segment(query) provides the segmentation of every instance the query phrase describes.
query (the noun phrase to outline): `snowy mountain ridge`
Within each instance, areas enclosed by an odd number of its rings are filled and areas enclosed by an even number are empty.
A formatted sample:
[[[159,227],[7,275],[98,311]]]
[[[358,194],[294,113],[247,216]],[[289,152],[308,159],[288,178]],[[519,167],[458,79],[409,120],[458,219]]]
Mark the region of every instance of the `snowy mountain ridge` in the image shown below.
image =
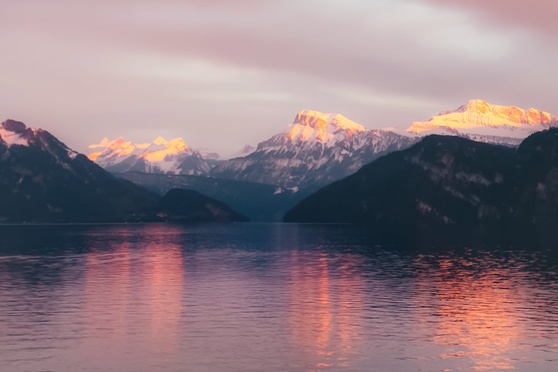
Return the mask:
[[[305,110],[297,114],[293,122],[282,132],[258,144],[256,150],[246,156],[228,160],[216,166],[211,172],[211,176],[276,185],[287,188],[320,185],[331,182],[353,173],[365,164],[386,153],[404,148],[415,142],[415,138],[381,130],[368,130],[363,126],[350,120],[339,114],[325,114],[317,111]]]
[[[72,150],[46,130],[27,127],[24,123],[13,120],[7,120],[0,124],[0,222],[78,222],[105,221],[132,216],[147,204],[151,204],[155,197],[149,192],[131,184],[121,182],[82,155]]]
[[[362,166],[387,153],[409,147],[423,137],[432,134],[460,136],[476,141],[517,147],[522,140],[535,132],[558,126],[558,120],[549,113],[535,109],[526,110],[513,106],[497,106],[476,98],[454,110],[441,113],[424,122],[415,122],[403,133],[387,129],[369,129],[339,114],[329,114],[311,110],[304,110],[297,113],[292,123],[279,133],[253,147],[246,146],[231,160],[219,161],[205,149],[203,153],[190,149],[181,138],[168,141],[158,137],[153,143],[135,144],[120,138],[114,141],[106,139],[90,148],[94,151],[88,156],[107,170],[119,173],[130,171],[153,173],[200,175],[269,184],[288,189],[324,185],[354,173]]]
[[[493,105],[479,99],[474,99],[452,111],[444,112],[431,118],[425,122],[413,122],[407,131],[412,134],[423,136],[432,134],[455,135],[483,142],[516,146],[524,139],[535,132],[557,126],[558,118],[554,117],[549,113],[532,108],[526,110],[513,106],[505,106]]]
[[[27,127],[24,123],[9,119],[0,124],[0,145],[4,145],[8,151],[8,153],[13,146],[18,146],[31,147],[35,146],[54,155],[57,155],[61,148],[70,159],[75,159],[79,154],[75,151],[71,149],[44,130]]]
[[[289,127],[288,134],[290,141],[308,141],[317,140],[323,143],[333,144],[345,136],[366,131],[365,127],[348,119],[340,114],[326,114],[315,111],[305,110],[297,114],[293,123]]]
[[[192,175],[207,175],[212,166],[199,152],[188,147],[182,138],[176,138],[168,141],[162,137],[158,137],[151,143],[143,143],[137,144],[120,137],[112,141],[105,137],[100,143],[88,146],[93,151],[88,155],[89,159],[94,161],[102,167],[113,172],[119,172],[136,171],[150,173],[187,174]],[[216,157],[213,153],[207,157]]]

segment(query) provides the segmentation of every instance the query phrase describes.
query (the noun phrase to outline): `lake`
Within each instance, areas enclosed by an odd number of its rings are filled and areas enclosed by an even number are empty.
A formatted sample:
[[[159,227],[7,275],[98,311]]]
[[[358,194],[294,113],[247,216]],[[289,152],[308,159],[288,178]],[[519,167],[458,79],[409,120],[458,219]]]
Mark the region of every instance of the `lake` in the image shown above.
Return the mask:
[[[189,371],[524,371],[557,371],[558,361],[558,246],[533,239],[497,241],[477,232],[450,232],[435,239],[436,231],[396,231],[393,236],[412,238],[399,240],[382,239],[352,226],[261,224],[200,225],[142,224],[136,225],[34,226],[0,226],[0,371],[116,371],[120,372]]]

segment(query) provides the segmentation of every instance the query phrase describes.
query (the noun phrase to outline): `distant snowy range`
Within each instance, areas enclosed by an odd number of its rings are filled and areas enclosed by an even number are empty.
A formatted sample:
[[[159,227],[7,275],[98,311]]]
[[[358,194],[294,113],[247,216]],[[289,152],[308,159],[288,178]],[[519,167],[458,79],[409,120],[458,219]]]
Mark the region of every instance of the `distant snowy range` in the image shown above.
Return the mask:
[[[425,122],[415,122],[403,133],[392,130],[369,129],[339,114],[328,114],[307,110],[299,112],[292,123],[283,131],[255,146],[246,146],[239,152],[240,156],[226,160],[219,160],[219,154],[189,148],[181,137],[168,141],[160,137],[149,143],[133,143],[121,137],[115,140],[103,139],[100,143],[91,145],[89,158],[107,170],[117,173],[138,172],[179,175],[196,175],[260,183],[288,188],[301,188],[309,186],[324,185],[353,173],[364,165],[387,153],[409,147],[423,137],[432,134],[459,136],[481,142],[515,146],[532,133],[557,125],[557,120],[549,113],[534,109],[525,110],[512,106],[496,106],[480,100],[472,100],[455,110],[442,113]]]
[[[471,100],[457,109],[441,113],[423,122],[413,122],[405,132],[392,129],[369,129],[339,114],[329,114],[308,110],[297,113],[294,120],[285,130],[254,146],[247,145],[232,159],[221,159],[217,154],[190,148],[181,137],[168,141],[160,137],[149,143],[136,144],[120,137],[115,140],[103,139],[100,143],[91,145],[89,158],[107,170],[159,193],[163,193],[174,187],[191,188],[227,202],[255,219],[276,220],[292,206],[321,187],[353,174],[365,165],[386,154],[408,148],[428,135],[443,135],[456,136],[480,142],[515,147],[531,134],[557,125],[557,119],[549,113],[535,109],[526,110],[513,106],[503,106],[493,105],[481,100]],[[263,207],[259,208],[252,206],[254,202]]]
[[[472,100],[457,109],[441,113],[423,122],[412,122],[406,131],[390,129],[369,129],[339,114],[328,114],[307,110],[297,113],[293,122],[282,131],[254,146],[247,145],[231,159],[222,159],[217,153],[189,147],[181,137],[170,140],[159,137],[150,143],[135,143],[122,137],[112,140],[105,138],[97,144],[90,145],[87,158],[70,149],[45,131],[28,128],[23,124],[9,119],[0,128],[0,151],[5,164],[11,164],[14,174],[10,174],[16,184],[27,184],[26,175],[18,173],[20,157],[31,156],[22,152],[24,147],[37,156],[42,152],[48,153],[49,162],[59,162],[61,169],[60,178],[64,178],[62,171],[78,167],[76,182],[96,172],[87,162],[93,162],[118,179],[129,180],[157,196],[133,190],[145,200],[157,200],[173,189],[187,189],[204,194],[217,202],[224,202],[223,210],[229,207],[254,221],[280,221],[286,213],[301,201],[325,186],[354,174],[366,165],[389,154],[402,151],[418,144],[426,136],[447,136],[509,148],[517,148],[523,140],[534,133],[558,126],[558,119],[549,113],[535,109],[526,110],[513,106],[493,105],[481,100]],[[45,215],[56,215],[57,205],[45,202]],[[42,176],[37,174],[29,182],[29,190],[33,190],[33,182],[41,182]],[[112,180],[103,176],[107,186]],[[134,211],[127,201],[129,212]],[[131,186],[118,184],[124,189]],[[21,194],[23,199],[32,197]]]

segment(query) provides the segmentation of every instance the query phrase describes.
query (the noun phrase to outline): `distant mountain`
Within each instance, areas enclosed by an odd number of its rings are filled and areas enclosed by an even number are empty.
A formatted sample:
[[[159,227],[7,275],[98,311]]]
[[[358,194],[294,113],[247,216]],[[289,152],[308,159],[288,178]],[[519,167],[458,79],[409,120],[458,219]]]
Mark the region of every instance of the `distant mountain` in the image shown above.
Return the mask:
[[[130,183],[119,180],[80,154],[70,149],[47,131],[29,128],[20,122],[8,120],[0,125],[0,221],[7,222],[25,221],[30,222],[97,221],[113,221],[142,216],[150,211],[157,199],[156,195]]]
[[[151,174],[135,172],[129,172],[116,175],[162,195],[172,189],[178,188],[195,190],[213,198],[224,202],[235,210],[248,217],[253,221],[280,221],[285,213],[305,197],[317,190],[317,188],[303,189],[295,191],[291,189],[282,188],[277,186],[226,179],[213,178],[200,176]]]
[[[182,203],[182,199],[189,201],[202,200],[204,205],[197,211],[183,209],[187,215],[180,215],[181,211],[162,209],[169,197],[163,198],[128,181],[119,179],[101,168],[86,157],[70,149],[47,131],[29,128],[25,124],[12,120],[7,120],[0,125],[0,222],[108,222],[131,221],[156,221],[185,218],[191,220],[198,215],[203,221],[212,220],[222,221],[228,215],[233,221],[239,218],[220,202],[205,197],[188,195],[171,196],[171,200]]]
[[[105,138],[98,144],[88,146],[92,151],[88,156],[90,160],[94,161],[108,171],[119,173],[130,171],[167,174],[207,175],[213,166],[217,164],[218,155],[205,151],[205,159],[199,151],[193,150],[186,145],[181,137],[168,141],[161,137],[156,138],[152,143],[135,144],[121,137],[112,141]]]
[[[171,189],[161,199],[159,203],[159,208],[161,209],[160,216],[170,221],[181,222],[248,222],[248,218],[236,212],[224,203],[203,195],[197,191],[181,189]]]
[[[454,223],[519,222],[552,224],[558,222],[558,129],[551,129],[534,134],[524,141],[518,149],[482,143],[456,137],[435,135],[426,137],[420,142],[408,149],[385,156],[364,167],[355,174],[325,187],[302,201],[284,216],[287,222],[334,222],[367,223],[378,225],[393,224]]]
[[[252,146],[247,144],[239,151],[235,154],[234,158],[242,157],[246,156],[250,154],[256,150],[256,147]]]
[[[315,111],[302,111],[296,115],[294,122],[286,130],[259,144],[254,151],[245,156],[225,161],[211,170],[210,176],[276,185],[289,188],[300,188],[326,184],[355,172],[365,164],[385,154],[410,146],[416,139],[389,131],[379,130],[368,130],[362,126],[340,115],[319,113]]]
[[[443,113],[433,117],[428,122],[415,122],[406,130],[410,133],[422,136],[433,134],[448,135],[455,135],[482,142],[517,146],[527,137],[535,132],[558,126],[558,119],[549,113],[535,109],[524,110],[514,106],[503,106],[493,105],[479,99],[473,100],[455,110]]]
[[[452,111],[442,113],[425,122],[414,122],[404,134],[388,130],[369,130],[339,114],[328,114],[307,110],[299,112],[292,123],[285,130],[262,142],[255,148],[247,145],[232,159],[224,161],[218,159],[217,155],[206,150],[200,151],[190,149],[181,138],[169,141],[159,138],[150,144],[135,144],[120,138],[114,141],[104,140],[99,144],[89,146],[94,151],[88,156],[107,170],[116,173],[135,172],[167,174],[197,175],[274,185],[282,188],[301,189],[325,185],[354,173],[364,165],[386,154],[407,148],[427,135],[433,134],[457,136],[481,142],[517,146],[531,133],[558,126],[557,118],[546,112],[534,109],[525,110],[512,106],[493,105],[481,100],[472,100]]]

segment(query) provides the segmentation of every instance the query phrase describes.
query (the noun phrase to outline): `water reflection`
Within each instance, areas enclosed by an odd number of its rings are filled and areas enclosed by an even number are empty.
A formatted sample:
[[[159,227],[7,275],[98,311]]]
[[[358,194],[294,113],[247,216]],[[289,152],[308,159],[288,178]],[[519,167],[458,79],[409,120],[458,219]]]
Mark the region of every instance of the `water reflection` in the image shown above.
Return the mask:
[[[436,329],[433,335],[433,341],[446,348],[440,358],[467,358],[473,361],[472,370],[504,370],[515,369],[515,362],[513,356],[520,352],[521,347],[518,343],[525,331],[521,316],[520,309],[525,307],[525,294],[520,292],[525,288],[525,283],[516,283],[523,278],[512,274],[510,267],[503,267],[505,263],[490,256],[474,257],[456,257],[442,256],[429,263],[418,259],[417,265],[423,269],[419,271],[416,300],[421,307],[434,308]],[[432,327],[424,320],[433,320],[419,313],[418,322],[424,327]]]
[[[181,246],[171,239],[165,242],[156,239],[151,243],[133,247],[133,242],[127,241],[97,249],[86,255],[84,274],[84,308],[80,317],[86,321],[85,332],[89,338],[101,340],[105,343],[120,345],[132,342],[137,345],[144,343],[147,348],[156,347],[159,352],[172,352],[176,350],[178,339],[177,334],[182,313],[182,299],[184,295],[184,279],[183,260]],[[134,231],[134,241],[149,241],[151,237],[163,233],[166,237],[181,233],[177,226],[174,232],[165,226],[161,232],[162,225],[148,225]],[[137,324],[150,329],[147,333],[142,332],[138,334]],[[150,335],[145,339],[141,338]]]
[[[294,252],[291,258],[291,271],[290,284],[291,282],[289,321],[295,342],[299,343],[302,349],[314,359],[315,367],[330,366],[332,353],[328,345],[331,332],[332,311],[330,307],[327,262],[325,257],[318,257],[310,266],[308,261],[300,257],[299,252]],[[305,264],[300,264],[300,259],[305,260]],[[305,321],[300,322],[301,318]]]
[[[90,337],[102,340],[111,339],[119,339],[121,343],[126,339],[127,318],[131,296],[131,258],[130,245],[127,241],[110,248],[114,251],[93,252],[85,256],[85,261],[83,291],[83,306],[80,318],[85,319],[84,332]]]
[[[355,346],[361,342],[359,334],[355,325],[359,323],[360,311],[363,305],[361,278],[352,274],[350,257],[337,267],[330,269],[331,261],[326,253],[293,251],[290,255],[289,267],[290,275],[290,282],[289,322],[294,341],[300,349],[304,351],[305,357],[310,363],[308,370],[312,370],[327,367],[339,368],[348,366],[349,356]]]
[[[148,295],[151,332],[156,337],[151,337],[149,341],[165,352],[170,352],[176,349],[179,337],[179,326],[183,311],[182,300],[184,296],[184,273],[181,246],[170,244],[157,244],[149,247],[148,260],[141,260],[145,264],[141,271],[149,273],[146,277],[150,279],[147,285],[147,291],[141,295]]]
[[[43,236],[43,244],[37,237],[45,228],[22,227],[13,233],[0,229],[0,371],[24,371],[57,370],[144,372],[171,371],[315,371],[327,369],[337,371],[456,371],[485,370],[553,371],[558,360],[558,256],[545,251],[473,248],[440,245],[433,248],[364,244],[352,228],[295,225],[185,226],[161,225],[58,227]]]

